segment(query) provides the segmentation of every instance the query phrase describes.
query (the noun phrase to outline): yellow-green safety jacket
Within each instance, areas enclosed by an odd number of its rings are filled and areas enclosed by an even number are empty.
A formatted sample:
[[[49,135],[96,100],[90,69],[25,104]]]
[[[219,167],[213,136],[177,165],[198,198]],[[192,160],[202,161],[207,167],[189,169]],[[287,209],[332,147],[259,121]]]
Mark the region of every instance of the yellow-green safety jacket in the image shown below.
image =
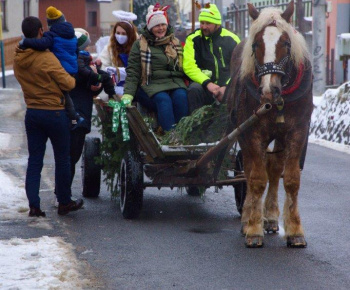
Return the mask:
[[[226,85],[230,79],[230,63],[232,51],[240,41],[239,37],[225,28],[221,27],[211,35],[207,37],[203,36],[199,28],[187,36],[184,49],[183,68],[186,75],[193,81],[203,85],[205,87],[209,82],[213,82],[220,86]],[[212,75],[210,78],[206,73],[201,71],[206,70],[211,71]]]

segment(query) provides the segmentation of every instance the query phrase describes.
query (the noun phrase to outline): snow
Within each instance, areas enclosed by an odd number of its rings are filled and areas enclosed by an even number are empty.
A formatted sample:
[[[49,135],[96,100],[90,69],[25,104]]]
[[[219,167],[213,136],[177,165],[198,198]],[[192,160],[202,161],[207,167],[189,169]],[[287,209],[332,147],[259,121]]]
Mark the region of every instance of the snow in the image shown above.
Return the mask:
[[[336,144],[350,145],[350,82],[348,82],[335,89],[329,89],[323,94],[322,98],[318,98],[316,107],[312,115],[310,130],[310,138],[319,139],[333,142]]]
[[[81,278],[79,270],[81,266],[74,252],[73,246],[65,241],[60,237],[53,237],[43,236],[39,238],[23,239],[15,237],[5,240],[0,240],[0,289],[81,289],[89,282]],[[350,154],[349,134],[336,130],[343,129],[350,131],[349,127],[350,121],[350,111],[349,82],[336,89],[326,91],[322,96],[314,97],[314,110],[311,123],[311,131],[309,142]],[[23,184],[18,184],[14,181],[0,169],[0,224],[20,220],[28,221],[29,226],[44,228],[51,228],[50,220],[46,218],[28,218],[28,204]],[[10,144],[12,135],[0,133],[0,157]]]
[[[44,237],[29,239],[21,239],[16,237],[6,240],[0,240],[0,289],[82,289],[83,285],[89,283],[81,278],[79,272],[79,262],[76,258],[72,244],[67,243],[60,237],[54,237],[42,236]],[[10,222],[12,220],[23,220],[28,221],[29,226],[40,228],[52,229],[48,218],[32,218],[28,217],[28,204],[23,185],[15,186],[13,181],[0,168],[0,181],[1,185],[0,190],[0,223]],[[1,146],[0,151],[4,148]]]
[[[12,70],[6,70],[5,72],[5,76],[10,76],[14,74],[14,71]],[[3,75],[1,71],[0,72],[0,78],[2,78],[2,74]]]
[[[9,240],[4,240],[0,241],[0,289],[82,289],[82,282],[78,279],[79,273],[72,246],[64,242],[62,238],[58,237],[50,237],[44,236],[40,238],[30,239],[25,239],[13,238]]]
[[[350,39],[350,33],[342,33],[341,35],[340,33],[340,38],[348,40]]]

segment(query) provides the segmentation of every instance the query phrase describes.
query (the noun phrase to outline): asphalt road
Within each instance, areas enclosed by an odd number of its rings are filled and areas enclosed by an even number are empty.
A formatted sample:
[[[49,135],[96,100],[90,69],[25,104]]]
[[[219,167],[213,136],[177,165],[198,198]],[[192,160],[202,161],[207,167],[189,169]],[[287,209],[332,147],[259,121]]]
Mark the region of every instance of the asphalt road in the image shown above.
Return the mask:
[[[98,199],[85,199],[85,209],[62,217],[57,216],[56,209],[52,205],[52,194],[53,158],[49,145],[45,161],[42,190],[43,206],[51,220],[55,233],[64,237],[75,246],[78,257],[86,266],[87,278],[95,277],[95,288],[108,289],[319,289],[349,289],[350,281],[350,232],[347,227],[350,220],[349,205],[350,197],[349,193],[350,155],[315,145],[309,144],[305,167],[302,176],[299,205],[308,244],[306,249],[287,249],[283,236],[283,228],[279,234],[265,236],[265,247],[261,249],[245,249],[244,238],[240,236],[240,218],[235,206],[233,189],[228,186],[216,193],[213,188],[207,190],[203,198],[192,197],[183,192],[166,188],[157,189],[147,188],[144,193],[144,206],[140,218],[132,221],[123,219],[118,204],[120,200],[113,201],[103,185]],[[23,182],[26,160],[25,149],[23,143],[15,148],[11,161],[0,159],[0,166]],[[48,235],[52,235],[52,230],[30,228],[23,224],[20,237]],[[18,133],[17,141],[22,143],[24,135],[20,111],[14,115],[17,121],[9,126],[15,126]],[[75,197],[81,195],[80,171],[78,170],[72,190]],[[0,235],[1,239],[12,235],[17,231],[6,225]],[[284,192],[282,187],[279,194],[280,210],[283,208]],[[14,94],[9,97],[16,106],[19,96]],[[2,121],[0,128],[4,130]]]

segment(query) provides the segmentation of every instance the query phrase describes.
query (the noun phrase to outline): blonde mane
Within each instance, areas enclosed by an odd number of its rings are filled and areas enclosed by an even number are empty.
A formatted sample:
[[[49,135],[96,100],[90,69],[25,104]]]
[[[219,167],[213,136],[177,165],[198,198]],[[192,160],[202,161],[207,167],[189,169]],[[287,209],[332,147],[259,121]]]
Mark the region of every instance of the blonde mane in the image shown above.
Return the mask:
[[[254,40],[255,35],[262,30],[265,26],[269,25],[273,21],[275,21],[276,25],[279,30],[287,33],[291,41],[291,58],[295,66],[299,66],[300,63],[304,63],[305,61],[310,60],[310,56],[306,42],[304,38],[291,24],[286,22],[280,15],[284,12],[275,8],[264,8],[260,13],[258,18],[253,22],[249,31],[249,35],[243,49],[242,56],[241,55],[242,61],[240,77],[242,79],[250,75],[254,74],[254,60],[252,47]]]

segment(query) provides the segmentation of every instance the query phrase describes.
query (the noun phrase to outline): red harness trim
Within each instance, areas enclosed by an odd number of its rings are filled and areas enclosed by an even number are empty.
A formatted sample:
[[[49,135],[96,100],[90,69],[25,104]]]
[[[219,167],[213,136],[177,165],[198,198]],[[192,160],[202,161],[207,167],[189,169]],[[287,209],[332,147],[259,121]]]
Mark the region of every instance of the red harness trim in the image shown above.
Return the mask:
[[[300,63],[296,79],[294,81],[293,85],[289,87],[284,90],[282,90],[281,95],[287,95],[293,93],[300,85],[302,78],[302,77],[304,70],[304,64],[302,63]],[[259,84],[255,77],[253,74],[252,81],[256,86],[257,87],[259,87]]]
[[[304,64],[302,63],[300,63],[297,76],[292,86],[289,87],[284,90],[283,89],[281,95],[285,95],[293,93],[300,85],[302,78],[302,77],[304,70]]]

